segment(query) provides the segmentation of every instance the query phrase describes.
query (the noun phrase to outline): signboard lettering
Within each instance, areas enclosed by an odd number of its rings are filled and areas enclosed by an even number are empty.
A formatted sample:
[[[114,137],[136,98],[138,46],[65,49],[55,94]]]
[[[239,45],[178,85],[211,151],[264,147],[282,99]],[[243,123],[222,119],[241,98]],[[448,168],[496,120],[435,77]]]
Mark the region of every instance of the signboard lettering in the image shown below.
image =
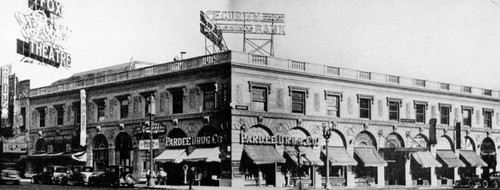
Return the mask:
[[[11,73],[11,65],[8,65],[1,67],[1,112],[2,113],[1,116],[2,119],[7,119],[8,117],[9,97],[9,77]]]
[[[217,144],[221,144],[224,140],[223,136],[220,136],[216,134],[215,134],[211,136],[191,137],[175,138],[171,138],[167,137],[166,140],[166,147],[183,146],[208,145]]]
[[[216,46],[221,50],[227,49],[226,48],[222,42],[223,40],[222,31],[220,31],[217,27],[215,23],[206,17],[205,13],[202,11],[200,11],[200,22],[201,20],[200,27],[200,32],[206,37]]]
[[[416,122],[415,119],[411,119],[401,118],[400,121],[406,123],[415,123]]]
[[[140,140],[139,143],[139,150],[150,150],[150,141],[149,139],[147,140]],[[153,149],[159,149],[159,141],[158,139],[154,139],[152,140],[153,144]]]
[[[3,145],[3,152],[6,153],[26,153],[27,148],[27,144],[22,142],[4,142]]]
[[[256,34],[279,35],[285,35],[285,14],[266,13],[252,12],[230,11],[218,11],[208,10],[205,15],[205,19],[215,22],[214,24],[217,28],[216,27],[216,31],[220,31],[224,33],[235,33]]]
[[[86,128],[86,118],[87,120],[86,113],[86,91],[83,89],[81,89],[80,92],[80,114],[80,144],[81,146],[85,146],[86,144],[86,139],[87,135]]]
[[[256,144],[277,145],[289,145],[296,146],[294,145],[303,146],[317,146],[319,142],[319,138],[317,137],[313,137],[309,136],[305,138],[297,137],[283,136],[279,135],[275,136],[267,136],[249,135],[245,133],[244,132],[241,136],[240,143],[243,144]]]

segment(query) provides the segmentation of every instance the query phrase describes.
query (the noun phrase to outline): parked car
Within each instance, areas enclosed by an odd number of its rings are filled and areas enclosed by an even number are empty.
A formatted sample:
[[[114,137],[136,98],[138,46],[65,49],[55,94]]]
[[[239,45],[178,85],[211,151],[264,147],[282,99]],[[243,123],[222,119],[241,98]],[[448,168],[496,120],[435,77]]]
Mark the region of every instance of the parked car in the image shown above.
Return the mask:
[[[130,187],[134,186],[136,182],[132,175],[132,167],[128,166],[110,166],[106,167],[104,172],[98,172],[91,175],[89,179],[89,184],[92,185],[109,185],[117,187],[122,185],[126,185]]]
[[[495,171],[497,172],[493,172],[488,175],[484,175],[483,178],[483,182],[482,182],[484,187],[493,187],[497,188],[500,187],[500,171]]]
[[[2,167],[0,175],[0,184],[4,184],[8,183],[15,184],[19,184],[20,182],[20,178],[19,174],[20,172],[16,169],[12,167]]]
[[[456,180],[454,186],[457,187],[464,187],[473,188],[477,187],[482,186],[481,178],[480,178],[476,175],[474,176],[460,176],[462,177],[458,180]]]
[[[63,184],[67,184],[68,179],[67,168],[63,166],[47,166],[43,168],[43,171],[34,175],[32,179],[33,183],[50,184],[56,183]]]
[[[88,184],[89,180],[89,177],[92,175],[93,169],[92,167],[80,166],[75,166],[71,168],[70,176],[69,174],[68,179],[68,183],[72,184],[73,185],[83,185]]]

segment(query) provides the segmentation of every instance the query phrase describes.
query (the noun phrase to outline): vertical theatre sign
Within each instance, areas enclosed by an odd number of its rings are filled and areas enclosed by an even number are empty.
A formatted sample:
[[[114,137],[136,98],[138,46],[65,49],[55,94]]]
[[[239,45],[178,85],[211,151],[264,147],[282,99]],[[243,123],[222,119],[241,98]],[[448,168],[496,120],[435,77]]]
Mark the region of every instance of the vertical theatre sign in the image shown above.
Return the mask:
[[[9,97],[9,77],[11,73],[11,65],[8,65],[1,67],[1,118],[3,122],[2,123],[8,120]],[[6,127],[6,125],[3,125],[1,126]]]
[[[63,67],[69,68],[71,65],[71,55],[65,51],[63,45],[69,35],[70,31],[67,27],[62,24],[62,6],[60,2],[53,0],[28,0],[28,10],[23,12],[16,12],[15,17],[20,26],[22,35],[25,40],[17,39],[17,44],[16,52],[28,58],[33,59],[42,63],[56,67],[56,68]]]
[[[87,139],[86,132],[86,95],[86,91],[83,89],[81,89],[80,92],[80,103],[81,101],[80,110],[80,118],[80,144],[81,146],[85,146],[86,144],[86,137]]]

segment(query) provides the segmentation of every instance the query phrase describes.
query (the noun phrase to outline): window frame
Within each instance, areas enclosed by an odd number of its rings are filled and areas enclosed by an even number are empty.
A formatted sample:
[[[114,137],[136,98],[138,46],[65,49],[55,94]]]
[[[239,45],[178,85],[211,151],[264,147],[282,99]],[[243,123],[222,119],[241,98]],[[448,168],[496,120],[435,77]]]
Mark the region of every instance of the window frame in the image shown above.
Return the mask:
[[[171,105],[172,114],[180,114],[184,113],[184,100],[186,92],[186,87],[185,86],[179,87],[178,87],[166,89],[170,93],[171,101],[170,100],[172,107]],[[180,101],[177,101],[176,103],[176,99],[180,99]]]
[[[39,118],[39,123],[38,123],[40,128],[42,127],[46,127],[46,117],[47,113],[46,113],[47,111],[45,105],[44,107],[40,107],[34,108],[37,110]]]
[[[439,103],[438,105],[440,113],[440,121],[439,123],[443,125],[449,125],[451,124],[450,119],[450,114],[452,110],[452,108],[451,104],[445,104]],[[443,115],[442,108],[447,108],[448,110],[446,114],[447,114],[447,123],[443,123]]]
[[[391,98],[389,97],[385,99],[387,99],[388,113],[389,121],[394,121],[399,122],[400,120],[400,112],[402,105],[402,99],[398,98]],[[395,108],[397,109],[395,110],[391,110],[391,104],[393,104],[395,103],[397,104]],[[391,118],[391,113],[392,113],[394,112],[396,113],[396,117],[395,119]]]
[[[74,102],[72,103],[72,107],[74,114],[74,118],[72,119],[74,119],[73,123],[76,124],[80,124],[81,122],[81,101],[76,101],[78,102]]]
[[[119,108],[119,118],[122,119],[128,118],[130,116],[129,113],[131,112],[129,112],[131,100],[131,98],[130,94],[126,94],[126,95],[117,96],[116,99],[118,100]],[[127,102],[126,109],[124,109],[124,104],[125,100]]]
[[[140,93],[141,96],[144,102],[143,107],[143,117],[149,117],[149,113],[150,113],[149,107],[151,104],[151,96],[153,96],[153,99],[154,97],[156,102],[156,91],[146,91],[148,92],[144,92]],[[153,108],[151,109],[155,109],[157,108]]]
[[[260,111],[267,112],[268,110],[268,100],[269,96],[267,95],[271,94],[271,83],[256,82],[252,81],[248,81],[249,86],[249,90],[251,99],[251,110],[254,111]],[[266,92],[264,93],[265,95],[264,100],[258,100],[253,98],[253,95],[254,89],[262,89]],[[262,102],[264,106],[263,105],[264,109],[262,110],[256,109],[256,106],[253,106],[254,102]]]
[[[60,105],[55,105],[53,106],[56,111],[56,124],[57,126],[64,125],[64,117],[65,109],[64,111],[65,105],[63,104],[58,104]]]
[[[371,95],[367,95],[357,94],[357,101],[359,105],[359,118],[362,119],[366,119],[371,120],[371,116],[372,116],[371,112],[372,110],[372,106],[374,103],[374,97]],[[368,101],[367,106],[368,106],[367,108],[363,108],[361,107],[362,103],[361,100],[366,100]],[[362,110],[367,110],[368,116],[367,118],[362,117],[361,112],[362,114]]]
[[[329,106],[328,102],[328,98],[331,97],[336,97],[337,99],[337,103],[336,109],[337,111],[335,115],[334,116],[340,118],[341,111],[340,108],[340,104],[343,100],[343,92],[341,92],[325,90],[324,93],[325,93],[326,109],[326,115],[329,116],[333,116],[331,115],[329,113],[330,109],[329,108],[334,106]]]
[[[97,115],[96,121],[104,121],[106,116],[105,109],[106,111],[106,101],[105,103],[106,98],[98,98],[100,99],[95,99],[93,100],[96,105],[97,110],[96,110],[97,112],[96,117]]]
[[[292,115],[293,114],[301,114],[306,115],[306,106],[307,98],[309,97],[308,93],[309,89],[307,88],[291,86],[289,86],[289,95],[291,99],[291,105],[290,105]],[[294,102],[293,95],[295,93],[299,93],[303,94],[302,102]],[[296,104],[302,104],[302,108],[303,108],[302,112],[294,112],[293,105]]]
[[[427,102],[414,100],[415,117],[415,121],[416,123],[420,123],[425,124],[426,122],[426,112],[428,109],[428,104]],[[423,113],[418,113],[418,106],[423,106]],[[419,114],[422,115],[423,121],[418,121],[418,118]]]
[[[483,127],[485,128],[489,128],[491,129],[493,125],[493,121],[494,109],[487,108],[483,108],[482,112],[483,114]],[[486,112],[490,113],[489,122],[487,122]]]
[[[462,125],[465,126],[472,127],[472,116],[474,112],[474,111],[473,107],[469,106],[463,106],[462,104],[461,108],[462,116]],[[466,123],[466,119],[464,111],[467,111],[469,113],[467,122]]]
[[[202,110],[206,112],[209,111],[214,111],[218,109],[217,104],[217,93],[218,91],[217,82],[211,82],[209,83],[199,84],[197,88],[198,88],[198,94],[202,96]],[[207,93],[209,93],[209,92],[213,93],[213,99],[212,101],[208,101],[207,98]],[[212,102],[213,100],[213,107],[209,107],[207,106],[207,102]]]

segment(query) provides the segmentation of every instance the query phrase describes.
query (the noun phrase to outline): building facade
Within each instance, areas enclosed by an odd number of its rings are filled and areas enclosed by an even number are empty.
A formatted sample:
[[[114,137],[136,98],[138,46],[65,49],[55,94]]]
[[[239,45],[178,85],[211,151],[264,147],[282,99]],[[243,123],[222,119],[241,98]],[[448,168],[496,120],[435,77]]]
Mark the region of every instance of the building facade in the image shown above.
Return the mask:
[[[149,139],[153,138],[154,168],[164,168],[168,174],[167,184],[185,184],[185,173],[189,167],[196,167],[196,182],[205,185],[241,187],[247,185],[292,186],[322,186],[326,181],[325,159],[329,160],[329,181],[331,185],[351,186],[372,184],[381,185],[450,185],[461,175],[478,175],[498,170],[496,149],[500,141],[500,95],[499,91],[361,71],[230,51],[168,63],[139,67],[136,62],[78,74],[45,87],[30,90],[29,96],[28,121],[30,132],[29,158],[40,158],[48,164],[79,164],[101,169],[108,165],[129,165],[134,167],[134,177],[141,179],[150,164]],[[324,129],[332,129],[327,147]],[[153,134],[151,138],[145,123],[153,124]],[[155,105],[155,115],[149,119],[150,105]],[[32,165],[28,167],[33,170],[42,165]],[[86,130],[82,130],[82,122],[86,124]],[[82,136],[86,139],[84,144],[80,143]],[[437,122],[435,129],[431,124]]]

